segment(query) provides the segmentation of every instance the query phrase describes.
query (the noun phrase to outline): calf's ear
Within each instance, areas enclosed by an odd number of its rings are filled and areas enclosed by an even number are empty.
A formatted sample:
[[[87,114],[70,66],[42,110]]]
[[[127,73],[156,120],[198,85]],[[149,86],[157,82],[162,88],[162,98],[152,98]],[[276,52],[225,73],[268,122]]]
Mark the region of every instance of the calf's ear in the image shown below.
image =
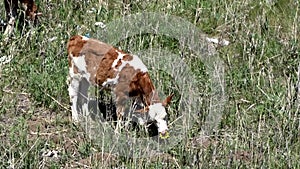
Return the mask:
[[[162,104],[164,107],[168,106],[171,101],[173,96],[175,95],[173,94],[169,95],[162,103]]]

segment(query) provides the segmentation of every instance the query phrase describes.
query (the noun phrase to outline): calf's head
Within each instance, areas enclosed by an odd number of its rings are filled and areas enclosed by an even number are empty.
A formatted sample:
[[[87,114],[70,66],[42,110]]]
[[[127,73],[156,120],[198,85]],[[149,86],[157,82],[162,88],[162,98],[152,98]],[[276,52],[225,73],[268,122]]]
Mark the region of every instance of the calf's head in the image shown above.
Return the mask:
[[[162,102],[160,103],[155,103],[151,105],[146,108],[147,109],[149,113],[150,119],[155,121],[156,125],[158,128],[158,130],[160,138],[166,138],[169,136],[168,132],[168,128],[166,118],[167,114],[166,109],[167,105],[171,102],[173,95],[173,94],[169,96]]]

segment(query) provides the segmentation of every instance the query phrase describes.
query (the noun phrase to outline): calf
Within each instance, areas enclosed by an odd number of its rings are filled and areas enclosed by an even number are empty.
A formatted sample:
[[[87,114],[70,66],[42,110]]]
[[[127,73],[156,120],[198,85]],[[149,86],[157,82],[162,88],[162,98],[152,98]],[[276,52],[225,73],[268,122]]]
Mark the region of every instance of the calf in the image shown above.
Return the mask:
[[[18,11],[19,7],[18,1],[20,1],[21,9],[25,11],[26,20],[27,19],[33,21],[35,21],[37,16],[41,15],[42,14],[37,12],[37,7],[33,0],[4,0],[7,21],[8,23],[4,33],[4,35],[10,35],[15,25],[15,21],[18,15]]]
[[[86,86],[93,85],[106,90],[111,90],[115,96],[116,110],[119,119],[124,115],[125,107],[125,103],[129,98],[138,100],[144,107],[144,108],[134,111],[138,113],[148,113],[150,120],[155,122],[158,128],[158,131],[162,137],[166,136],[168,128],[165,118],[167,114],[165,108],[170,102],[173,95],[168,96],[164,101],[161,101],[155,88],[151,80],[147,69],[138,56],[129,54],[126,53],[109,45],[94,39],[92,39],[82,36],[77,35],[70,38],[67,46],[69,69],[69,93],[72,104],[71,108],[72,110],[72,117],[74,121],[78,121],[78,112],[80,109],[84,112],[88,112],[88,106],[85,102],[82,106],[78,105],[78,98],[79,94],[87,96],[88,89],[80,90],[81,83],[85,81]],[[140,121],[143,125],[144,120]]]

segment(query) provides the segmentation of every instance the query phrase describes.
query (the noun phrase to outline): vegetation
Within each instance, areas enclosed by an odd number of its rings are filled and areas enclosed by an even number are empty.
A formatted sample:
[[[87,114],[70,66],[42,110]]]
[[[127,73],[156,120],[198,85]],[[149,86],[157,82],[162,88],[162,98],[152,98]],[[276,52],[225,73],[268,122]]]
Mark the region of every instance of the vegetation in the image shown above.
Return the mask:
[[[35,0],[44,16],[39,18],[39,25],[24,31],[17,30],[6,44],[1,33],[0,57],[7,56],[13,57],[12,61],[0,67],[0,168],[107,168],[111,167],[136,168],[300,168],[300,118],[299,111],[300,93],[298,89],[300,82],[299,32],[300,24],[299,12],[300,6],[299,1],[285,0],[270,0],[266,1],[248,0],[243,1],[231,0],[218,1],[212,0],[203,0],[131,1],[109,0],[99,1],[94,0],[84,1],[45,1]],[[95,140],[90,138],[82,127],[72,124],[66,80],[68,71],[66,44],[70,36],[77,34],[88,34],[92,37],[98,37],[98,32],[104,30],[95,25],[96,21],[106,24],[122,17],[142,12],[154,12],[177,16],[191,23],[209,37],[220,37],[230,41],[230,45],[222,47],[217,46],[218,55],[225,64],[225,88],[227,99],[221,121],[217,130],[204,139],[201,136],[201,128],[211,107],[210,78],[204,63],[193,51],[186,47],[182,47],[178,40],[162,35],[144,34],[126,38],[119,42],[108,42],[127,51],[137,51],[151,48],[166,49],[176,55],[181,55],[195,76],[197,87],[202,100],[198,118],[186,135],[176,146],[164,152],[156,154],[154,158],[132,158],[106,152]],[[152,78],[165,94],[175,93],[175,98],[170,109],[170,121],[174,120],[178,117],[176,104],[180,102],[181,88],[171,76],[163,71],[150,67]],[[0,11],[0,18],[5,19],[4,9]],[[171,133],[169,140],[177,136]],[[1,3],[0,8],[5,9]]]

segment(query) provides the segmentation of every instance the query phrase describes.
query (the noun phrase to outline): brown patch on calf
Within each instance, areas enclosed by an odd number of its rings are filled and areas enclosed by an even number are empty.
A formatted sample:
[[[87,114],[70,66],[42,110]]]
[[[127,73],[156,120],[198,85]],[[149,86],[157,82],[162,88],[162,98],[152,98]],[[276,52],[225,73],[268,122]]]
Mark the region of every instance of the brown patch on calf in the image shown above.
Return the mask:
[[[80,54],[85,56],[85,59],[87,67],[86,67],[88,72],[91,74],[90,78],[90,82],[92,82],[92,84],[97,84],[97,74],[98,70],[100,67],[100,63],[101,63],[103,58],[109,59],[109,58],[111,57],[106,55],[114,55],[114,54],[112,46],[109,45],[98,41],[99,40],[92,39],[88,39],[84,45]],[[111,63],[110,65],[101,65],[102,66],[111,67]],[[115,57],[110,58],[112,59]],[[108,76],[111,77],[112,75]],[[110,63],[105,63],[108,64]]]
[[[102,58],[98,66],[96,77],[96,82],[98,85],[102,85],[108,78],[114,78],[116,77],[116,73],[114,69],[112,67],[113,62],[118,58],[118,54],[114,48],[111,48]]]
[[[122,65],[122,61],[131,61],[133,58],[133,56],[127,54],[122,51],[118,50],[117,51],[124,55],[122,59],[119,59],[115,67],[113,68],[117,69]]]
[[[84,55],[84,57],[87,67],[86,66],[87,71],[91,74],[89,81],[93,84],[97,84],[97,77],[96,75],[98,71],[98,68],[101,67],[101,69],[104,65],[106,68],[105,70],[111,66],[110,62],[112,63],[113,62],[112,58],[116,58],[109,55],[114,55],[113,49],[111,46],[94,39],[91,39],[83,40],[82,36],[78,35],[71,37],[67,45],[69,67],[73,66],[71,60],[72,62],[71,53],[73,57],[79,57]],[[78,73],[78,69],[75,65],[74,68],[74,73]],[[110,60],[112,61],[106,61],[101,65],[98,64],[102,63],[103,58],[105,60]],[[107,76],[112,78],[112,75]],[[108,51],[113,50],[110,52]]]
[[[140,88],[140,87],[133,88],[131,85],[132,80],[134,75],[137,74],[137,71],[131,66],[127,64],[124,67],[119,73],[118,83],[116,84],[114,88],[114,92],[116,96],[116,103],[117,107],[123,107],[123,106],[128,98],[131,97],[136,97],[142,100],[141,96],[139,92],[141,91]],[[118,110],[117,111],[117,113],[120,113]]]
[[[117,96],[120,96],[120,102],[129,97],[136,97],[140,99],[145,105],[149,105],[152,103],[156,103],[160,102],[160,100],[157,93],[152,91],[155,91],[155,88],[152,82],[148,73],[146,72],[141,72],[138,68],[138,71],[128,64],[121,70],[123,71],[119,72],[119,76],[118,83],[115,88],[114,91]]]
[[[78,35],[71,37],[67,45],[68,57],[68,63],[70,68],[72,66],[71,59],[72,61],[71,54],[72,56],[73,57],[78,57],[80,55],[80,51],[81,52],[83,47],[86,42],[87,41],[82,40],[82,37]],[[73,68],[74,73],[78,74],[78,69],[74,64],[74,70]]]
[[[124,55],[122,59],[122,60],[126,61],[130,61],[134,58],[132,57],[134,56],[130,55],[126,54],[128,55]]]
[[[82,40],[82,36],[77,35],[72,37],[71,37],[67,45],[67,50],[69,55],[72,54],[74,58],[75,57],[78,57],[80,55],[80,51],[81,52],[83,47],[86,42],[85,40]]]
[[[155,88],[150,78],[150,76],[148,72],[143,72],[139,71],[133,78],[132,82],[131,82],[130,86],[141,94],[143,98],[141,98],[144,104],[148,106],[151,104],[155,103],[159,103],[160,101],[159,97],[157,92],[155,92]]]
[[[121,59],[119,59],[115,67],[113,68],[117,69],[120,68],[118,67],[122,65],[122,63]]]

